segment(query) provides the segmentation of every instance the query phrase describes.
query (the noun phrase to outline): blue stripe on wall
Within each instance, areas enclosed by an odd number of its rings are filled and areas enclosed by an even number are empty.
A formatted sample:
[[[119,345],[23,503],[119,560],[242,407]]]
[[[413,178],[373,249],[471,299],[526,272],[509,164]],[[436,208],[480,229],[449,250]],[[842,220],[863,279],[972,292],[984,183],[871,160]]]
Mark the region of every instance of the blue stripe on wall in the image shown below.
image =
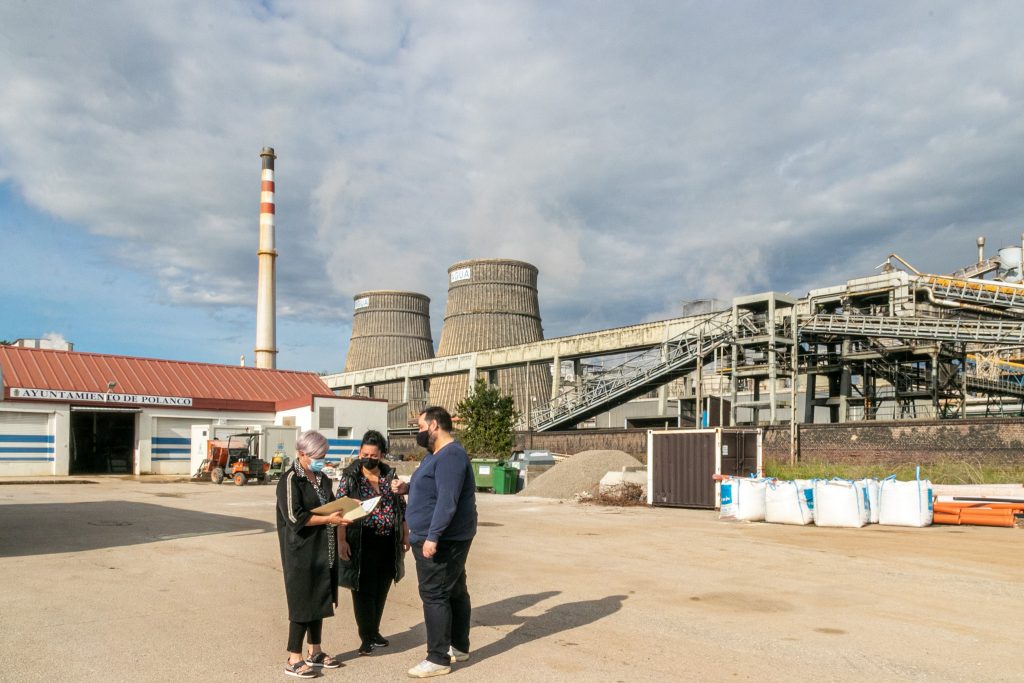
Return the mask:
[[[54,435],[8,435],[0,434],[0,442],[34,443],[54,443]]]
[[[187,448],[154,448],[150,450],[152,454],[190,454],[190,450]]]
[[[48,447],[0,447],[0,453],[54,453],[54,449],[53,445]]]
[[[348,446],[358,448],[362,440],[356,439],[328,439],[329,446]]]
[[[191,445],[191,439],[182,437],[152,437],[152,444],[166,444],[187,445]]]
[[[4,457],[0,456],[0,462],[55,462],[55,458],[21,457]]]
[[[152,457],[151,460],[155,462],[160,461],[164,462],[171,461],[188,461],[191,459],[187,457]]]

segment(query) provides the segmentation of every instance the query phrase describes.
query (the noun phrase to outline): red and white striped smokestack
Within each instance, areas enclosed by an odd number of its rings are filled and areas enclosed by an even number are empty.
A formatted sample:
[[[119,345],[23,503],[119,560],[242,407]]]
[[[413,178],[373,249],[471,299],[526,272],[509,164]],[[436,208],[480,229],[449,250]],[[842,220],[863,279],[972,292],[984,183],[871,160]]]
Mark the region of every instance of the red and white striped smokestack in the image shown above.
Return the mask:
[[[275,247],[275,196],[274,161],[276,157],[273,148],[264,147],[260,154],[262,162],[259,228],[257,315],[257,324],[255,354],[255,367],[260,368],[276,368],[276,280],[275,267],[277,253]]]

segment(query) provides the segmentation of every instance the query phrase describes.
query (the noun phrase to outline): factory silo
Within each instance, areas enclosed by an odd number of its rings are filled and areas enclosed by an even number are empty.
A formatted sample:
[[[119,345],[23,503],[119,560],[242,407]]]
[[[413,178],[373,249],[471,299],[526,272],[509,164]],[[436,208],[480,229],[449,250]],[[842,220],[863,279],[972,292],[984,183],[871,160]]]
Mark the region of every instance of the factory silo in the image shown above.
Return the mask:
[[[349,372],[428,359],[434,356],[429,314],[429,297],[419,293],[388,290],[358,292],[354,297],[352,332],[345,363],[344,371]],[[388,399],[390,408],[389,427],[396,428],[408,426],[410,415],[413,420],[425,403],[424,380],[411,380],[407,391],[403,381],[385,383],[373,386],[371,392],[372,397]]]
[[[540,341],[543,337],[537,290],[538,269],[534,266],[521,261],[502,259],[475,259],[455,263],[448,269],[449,287],[445,314],[438,351],[439,357]],[[550,394],[551,378],[549,365],[500,369],[492,373],[477,375],[492,380],[504,392],[513,396],[517,410],[525,416],[532,401],[547,403]],[[468,393],[468,375],[454,375],[432,378],[430,386],[430,402],[445,407],[454,412],[457,405]]]

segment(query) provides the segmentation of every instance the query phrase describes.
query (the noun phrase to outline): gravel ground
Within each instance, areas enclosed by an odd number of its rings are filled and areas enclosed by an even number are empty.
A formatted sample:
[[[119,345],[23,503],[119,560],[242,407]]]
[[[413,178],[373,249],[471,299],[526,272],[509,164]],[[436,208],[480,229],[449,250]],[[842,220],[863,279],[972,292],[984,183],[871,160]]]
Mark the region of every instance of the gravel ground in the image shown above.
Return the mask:
[[[634,467],[641,464],[636,458],[622,451],[616,450],[593,450],[579,453],[557,464],[531,481],[519,495],[561,499],[572,499],[576,494],[583,493],[596,494],[600,481],[610,471],[621,471],[623,467]]]

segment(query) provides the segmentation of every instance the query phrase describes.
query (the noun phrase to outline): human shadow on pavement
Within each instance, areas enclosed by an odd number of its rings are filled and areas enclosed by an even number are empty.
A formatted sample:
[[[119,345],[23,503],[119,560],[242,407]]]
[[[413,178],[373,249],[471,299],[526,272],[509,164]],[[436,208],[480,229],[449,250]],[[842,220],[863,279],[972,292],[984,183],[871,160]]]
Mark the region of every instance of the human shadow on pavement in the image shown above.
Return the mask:
[[[85,551],[94,549],[134,545],[194,536],[250,531],[264,533],[275,531],[274,524],[246,518],[205,513],[145,503],[118,501],[98,501],[77,503],[0,505],[0,558]]]
[[[558,595],[559,591],[550,591],[541,593],[522,595],[504,599],[481,607],[472,607],[471,627],[485,626],[513,625],[522,623],[524,617],[516,617],[515,614],[553,596]],[[400,633],[385,634],[390,641],[388,652],[399,653],[426,646],[426,632],[424,624],[420,623]],[[350,654],[354,656],[357,653],[353,650]]]
[[[517,628],[507,634],[501,639],[481,648],[471,650],[471,660],[459,666],[464,667],[511,650],[519,645],[541,639],[595,622],[618,611],[627,595],[613,595],[598,599],[564,603],[553,606],[540,615],[531,617],[515,616],[515,612],[502,614],[492,608],[501,606],[506,602],[514,602],[516,598],[485,606],[478,612],[474,610],[474,620],[480,625],[496,626],[500,625],[519,624]],[[557,593],[543,593],[537,595],[546,597]],[[515,611],[520,611],[524,607],[517,607]]]
[[[538,593],[519,595],[478,607],[472,607],[472,624],[474,628],[483,626],[496,627],[513,625],[517,627],[498,641],[471,651],[471,659],[459,667],[465,667],[508,651],[519,645],[547,637],[597,621],[618,611],[627,595],[614,595],[599,599],[564,603],[554,606],[537,616],[520,616],[518,613],[559,594],[558,590]],[[390,652],[400,652],[424,646],[426,639],[425,626],[421,623],[404,632],[390,636],[391,643]]]

